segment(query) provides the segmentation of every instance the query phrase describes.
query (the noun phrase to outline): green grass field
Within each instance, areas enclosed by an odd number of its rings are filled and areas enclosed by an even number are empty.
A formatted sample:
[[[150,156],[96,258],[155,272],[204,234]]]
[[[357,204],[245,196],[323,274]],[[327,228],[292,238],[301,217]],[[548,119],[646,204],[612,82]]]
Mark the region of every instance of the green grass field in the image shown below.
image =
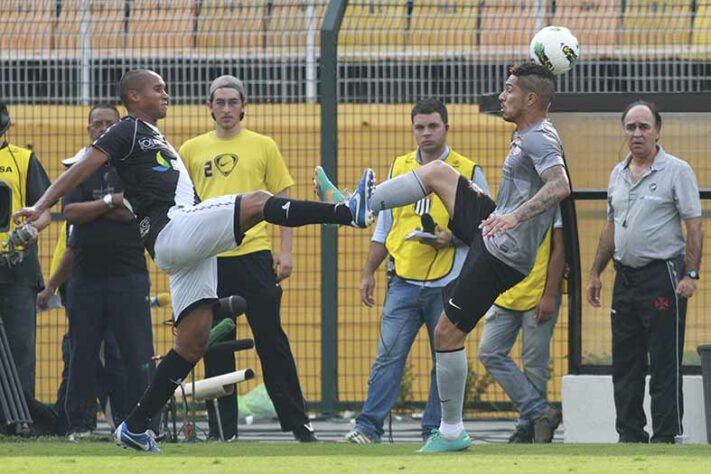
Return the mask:
[[[332,474],[355,473],[517,473],[702,473],[711,472],[711,446],[678,445],[674,446],[642,445],[477,445],[463,453],[427,455],[417,454],[418,444],[387,444],[368,446],[333,443],[307,445],[292,443],[238,442],[231,444],[161,444],[163,452],[155,455],[123,450],[108,442],[91,442],[77,443],[48,441],[0,442],[0,473],[95,473],[112,472],[118,474],[140,473],[144,474],[169,473],[323,473]]]

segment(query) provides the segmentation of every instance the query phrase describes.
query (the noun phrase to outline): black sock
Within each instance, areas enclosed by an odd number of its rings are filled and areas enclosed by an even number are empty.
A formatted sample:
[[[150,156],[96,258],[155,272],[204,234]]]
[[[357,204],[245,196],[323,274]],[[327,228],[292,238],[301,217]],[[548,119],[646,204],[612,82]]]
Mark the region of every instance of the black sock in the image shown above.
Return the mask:
[[[191,371],[195,364],[188,361],[174,350],[170,350],[157,367],[153,379],[138,404],[129,415],[126,422],[129,431],[133,433],[141,433],[147,430],[151,420],[164,406],[180,383]]]
[[[287,227],[296,227],[311,224],[335,224],[350,225],[352,218],[349,208],[344,204],[334,204],[311,201],[305,201],[283,198],[272,196],[265,204],[263,212],[264,220],[271,223]]]

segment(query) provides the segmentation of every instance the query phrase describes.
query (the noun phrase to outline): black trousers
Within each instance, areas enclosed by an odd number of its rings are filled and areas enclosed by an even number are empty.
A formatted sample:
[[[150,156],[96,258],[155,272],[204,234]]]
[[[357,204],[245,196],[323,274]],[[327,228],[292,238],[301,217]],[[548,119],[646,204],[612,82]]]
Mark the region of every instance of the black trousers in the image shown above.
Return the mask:
[[[262,373],[266,389],[274,405],[283,431],[290,431],[309,422],[295,363],[287,336],[281,325],[280,308],[282,289],[277,283],[272,267],[273,263],[271,251],[261,251],[235,257],[218,257],[218,296],[242,295],[247,303],[246,316],[254,337],[255,345],[261,364]],[[236,433],[238,420],[236,394],[220,398],[219,403],[220,414],[225,438],[228,439]],[[206,378],[230,372],[235,370],[235,357],[220,354],[204,357]],[[207,403],[210,437],[218,437],[219,433],[212,403]],[[236,330],[231,337],[236,337]]]
[[[649,434],[643,429],[647,422],[643,409],[645,375],[649,372],[651,376],[650,384],[653,442],[674,442],[674,436],[682,433],[683,400],[681,371],[687,301],[675,293],[675,286],[684,273],[684,256],[667,261],[655,261],[641,268],[635,269],[617,264],[612,306],[613,374],[614,396],[617,413],[616,428],[622,442],[648,442]]]
[[[138,402],[149,384],[154,371],[152,325],[148,298],[150,283],[148,275],[140,273],[122,276],[91,276],[73,275],[68,286],[67,311],[69,322],[70,357],[65,396],[65,407],[69,432],[92,429],[96,411],[97,389],[97,365],[100,347],[108,328],[115,337],[124,367],[127,382],[125,388],[126,405],[129,410]],[[158,432],[160,418],[156,416],[151,425],[152,430]]]

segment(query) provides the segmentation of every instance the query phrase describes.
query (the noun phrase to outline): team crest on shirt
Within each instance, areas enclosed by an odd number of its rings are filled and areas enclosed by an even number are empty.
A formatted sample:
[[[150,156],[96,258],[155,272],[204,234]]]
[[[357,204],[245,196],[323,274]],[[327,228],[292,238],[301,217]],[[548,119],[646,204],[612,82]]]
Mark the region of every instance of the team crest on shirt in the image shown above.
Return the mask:
[[[235,168],[239,160],[238,155],[230,153],[227,153],[216,156],[213,160],[214,164],[218,171],[224,176],[228,176]]]
[[[516,136],[512,141],[510,145],[510,150],[509,155],[512,157],[517,157],[521,154],[522,150],[522,139],[520,136]]]

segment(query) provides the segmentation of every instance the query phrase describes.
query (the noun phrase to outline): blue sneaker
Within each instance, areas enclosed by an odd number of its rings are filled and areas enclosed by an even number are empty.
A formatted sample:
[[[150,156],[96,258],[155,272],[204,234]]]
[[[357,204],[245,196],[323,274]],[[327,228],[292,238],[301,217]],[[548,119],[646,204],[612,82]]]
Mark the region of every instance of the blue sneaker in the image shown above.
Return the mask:
[[[344,202],[349,208],[353,219],[350,225],[354,227],[367,228],[374,220],[374,214],[370,206],[370,201],[375,185],[374,183],[375,179],[374,171],[368,167],[364,172],[354,193]]]
[[[453,452],[467,450],[472,444],[471,439],[464,429],[457,439],[448,439],[444,437],[438,429],[433,429],[430,436],[422,448],[418,450],[419,453],[436,452]]]
[[[124,420],[116,429],[114,433],[114,437],[118,445],[127,448],[131,448],[139,451],[158,452],[162,451],[157,446],[151,431],[149,430],[143,433],[137,434],[129,431]]]

